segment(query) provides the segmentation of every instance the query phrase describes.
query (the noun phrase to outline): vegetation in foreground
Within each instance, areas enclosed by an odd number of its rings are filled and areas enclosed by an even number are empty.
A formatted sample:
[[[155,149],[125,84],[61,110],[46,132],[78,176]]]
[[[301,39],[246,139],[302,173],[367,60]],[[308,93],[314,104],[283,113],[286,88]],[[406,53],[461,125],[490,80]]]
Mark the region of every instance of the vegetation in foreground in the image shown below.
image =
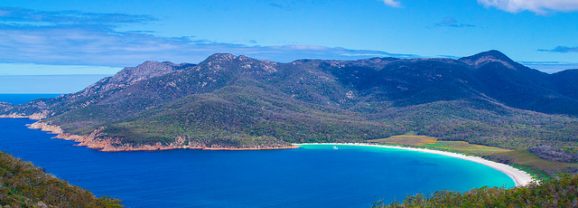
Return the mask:
[[[431,198],[427,198],[422,195],[417,195],[409,197],[402,203],[393,203],[388,205],[381,203],[377,203],[373,208],[389,208],[436,207],[461,207],[465,208],[482,207],[492,207],[496,208],[507,207],[578,207],[578,175],[571,176],[567,174],[557,179],[544,182],[540,184],[533,184],[529,186],[511,189],[493,188],[485,188],[475,189],[462,194],[453,192],[437,192]]]
[[[483,157],[495,161],[512,165],[529,173],[534,177],[542,181],[550,179],[550,176],[558,173],[567,172],[572,173],[578,171],[578,163],[552,161],[543,159],[531,153],[527,150],[514,150],[469,143],[462,141],[441,141],[434,137],[408,134],[395,136],[382,139],[368,140],[369,143],[404,146],[439,150],[459,153]]]
[[[89,192],[78,187],[73,186],[65,182],[47,174],[40,169],[33,166],[32,164],[21,161],[6,154],[0,152],[0,207],[25,207],[58,208],[71,207],[100,208],[120,208],[122,206],[118,200],[107,198],[98,198]]]

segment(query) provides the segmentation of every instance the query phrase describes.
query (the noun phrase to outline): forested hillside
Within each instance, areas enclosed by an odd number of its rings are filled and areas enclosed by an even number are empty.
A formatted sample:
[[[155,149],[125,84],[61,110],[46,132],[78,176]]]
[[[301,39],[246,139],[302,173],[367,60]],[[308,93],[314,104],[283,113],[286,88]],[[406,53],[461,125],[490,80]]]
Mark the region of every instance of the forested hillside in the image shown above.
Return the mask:
[[[408,133],[433,136],[445,140],[459,140],[517,150],[528,150],[544,159],[559,159],[565,162],[575,162],[578,149],[578,95],[574,92],[578,85],[574,71],[546,74],[517,63],[498,51],[490,51],[459,59],[412,59],[376,58],[352,61],[320,60],[299,60],[287,63],[265,61],[229,54],[215,54],[198,64],[175,64],[167,62],[146,62],[139,66],[126,68],[114,76],[106,78],[79,92],[52,99],[41,100],[18,106],[4,106],[1,114],[42,115],[44,123],[61,127],[65,133],[90,136],[90,140],[110,143],[110,146],[122,146],[125,151],[145,145],[168,146],[176,148],[253,148],[284,147],[296,142],[358,142]]]

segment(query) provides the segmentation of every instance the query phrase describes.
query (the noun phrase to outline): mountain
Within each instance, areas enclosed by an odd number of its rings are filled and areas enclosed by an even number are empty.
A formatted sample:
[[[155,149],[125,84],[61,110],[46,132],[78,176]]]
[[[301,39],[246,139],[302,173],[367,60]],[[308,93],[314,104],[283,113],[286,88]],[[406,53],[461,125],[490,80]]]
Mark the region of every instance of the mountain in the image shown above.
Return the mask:
[[[568,73],[568,76],[550,75],[521,65],[514,62],[499,52],[495,51],[491,51],[460,59],[460,60],[468,62],[473,59],[478,59],[474,64],[476,71],[476,78],[483,82],[485,86],[482,91],[491,97],[507,105],[518,108],[531,110],[544,113],[578,115],[578,97],[576,93],[568,93],[568,90],[575,89],[576,84],[570,84],[564,87],[558,87],[559,81],[566,78],[571,79],[576,76]]]
[[[227,54],[215,54],[198,64],[175,64],[168,62],[146,62],[136,67],[128,67],[112,77],[106,78],[79,92],[51,99],[39,100],[24,105],[0,107],[2,114],[30,115],[36,113],[45,117],[38,128],[52,129],[63,137],[77,138],[86,145],[111,151],[137,149],[188,148],[283,148],[294,142],[355,142],[407,133],[435,136],[447,140],[463,140],[473,143],[520,149],[544,146],[558,150],[573,151],[577,150],[578,112],[578,73],[574,71],[547,74],[518,64],[499,51],[490,51],[459,59],[411,59],[375,58],[352,61],[326,60],[298,60],[288,63],[280,63]],[[84,135],[81,140],[72,135]]]

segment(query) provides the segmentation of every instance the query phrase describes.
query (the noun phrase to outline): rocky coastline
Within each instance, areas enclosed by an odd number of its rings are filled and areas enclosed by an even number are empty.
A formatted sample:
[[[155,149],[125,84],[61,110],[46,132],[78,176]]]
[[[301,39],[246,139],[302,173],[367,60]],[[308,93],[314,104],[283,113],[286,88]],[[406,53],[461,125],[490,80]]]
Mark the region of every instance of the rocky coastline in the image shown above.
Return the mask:
[[[97,138],[103,129],[97,129],[87,135],[77,135],[64,132],[60,126],[52,125],[42,121],[36,121],[36,122],[28,125],[29,128],[36,129],[54,134],[56,134],[55,138],[78,142],[78,146],[82,146],[93,149],[105,152],[116,152],[139,151],[158,151],[182,149],[203,150],[229,150],[233,151],[238,150],[268,150],[289,149],[298,148],[298,146],[292,145],[259,146],[249,147],[240,147],[212,146],[208,146],[201,144],[184,144],[184,138],[177,138],[175,142],[165,145],[159,142],[153,145],[149,144],[135,146],[127,144],[122,144],[118,139],[110,138]],[[9,117],[12,118],[33,118],[24,116],[22,117]]]
[[[40,120],[46,117],[47,112],[42,112],[44,113],[36,113],[29,115],[13,113],[8,114],[4,114],[0,115],[0,118],[27,118],[33,120]]]

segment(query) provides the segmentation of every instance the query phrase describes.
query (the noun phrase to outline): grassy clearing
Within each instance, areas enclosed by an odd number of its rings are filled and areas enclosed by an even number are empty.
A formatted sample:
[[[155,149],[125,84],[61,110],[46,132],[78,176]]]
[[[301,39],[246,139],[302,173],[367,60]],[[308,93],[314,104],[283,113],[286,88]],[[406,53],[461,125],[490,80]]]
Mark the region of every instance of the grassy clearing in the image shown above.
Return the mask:
[[[469,155],[484,156],[496,154],[501,153],[511,152],[511,150],[495,147],[480,145],[475,144],[471,144],[467,142],[461,141],[438,141],[437,143],[424,145],[425,148],[441,150],[446,151],[457,152]]]
[[[500,162],[510,164],[531,174],[535,177],[544,180],[548,180],[550,177],[563,172],[572,172],[568,170],[578,170],[578,163],[568,163],[545,160],[538,157],[525,150],[512,150],[496,147],[474,144],[463,141],[441,141],[433,137],[417,135],[399,135],[382,139],[368,140],[369,143],[389,145],[393,145],[413,147],[432,149],[451,152],[462,153],[462,154],[479,156]]]
[[[388,138],[371,140],[368,141],[372,143],[387,144],[395,145],[412,146],[417,146],[421,147],[421,146],[430,144],[434,144],[438,142],[438,139],[433,137],[414,135],[396,135],[398,136],[393,136]]]
[[[369,140],[370,143],[405,146],[414,147],[433,149],[445,151],[454,152],[470,155],[482,156],[486,156],[501,153],[509,152],[513,150],[511,150],[495,147],[486,146],[482,145],[471,144],[467,142],[461,141],[440,141],[436,138],[432,137],[417,135],[399,135],[383,139]]]
[[[518,166],[522,169],[526,170],[533,175],[539,178],[546,179],[550,176],[555,175],[562,172],[570,172],[567,170],[578,169],[578,163],[569,163],[553,161],[545,160],[538,157],[525,150],[517,150],[514,151],[499,153],[491,155],[489,158],[499,161],[507,162]]]

